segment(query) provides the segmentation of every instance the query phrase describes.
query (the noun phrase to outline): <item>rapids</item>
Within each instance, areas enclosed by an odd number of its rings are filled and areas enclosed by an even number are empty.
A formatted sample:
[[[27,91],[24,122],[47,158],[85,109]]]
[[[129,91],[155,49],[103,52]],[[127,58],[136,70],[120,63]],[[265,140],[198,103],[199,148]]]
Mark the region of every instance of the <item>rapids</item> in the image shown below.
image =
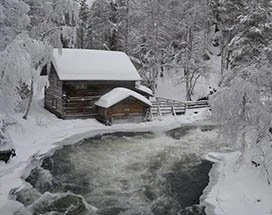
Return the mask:
[[[75,215],[85,215],[89,214],[100,215],[167,215],[204,214],[204,208],[199,203],[199,198],[202,194],[203,189],[207,186],[209,179],[208,174],[213,164],[202,159],[206,153],[219,148],[213,126],[186,126],[163,133],[141,132],[143,133],[123,132],[95,136],[71,145],[64,146],[56,151],[52,156],[44,158],[42,165],[34,168],[26,179],[28,186],[24,189],[15,192],[16,199],[25,205],[25,208],[16,214],[31,214],[62,215],[66,214]]]

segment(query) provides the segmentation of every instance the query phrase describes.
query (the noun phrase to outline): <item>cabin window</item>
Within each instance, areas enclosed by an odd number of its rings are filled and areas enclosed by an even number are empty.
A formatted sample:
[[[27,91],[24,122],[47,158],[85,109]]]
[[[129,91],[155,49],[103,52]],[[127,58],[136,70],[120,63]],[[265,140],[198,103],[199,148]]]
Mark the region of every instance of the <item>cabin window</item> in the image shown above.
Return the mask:
[[[52,100],[52,107],[55,109],[57,109],[57,101],[54,97]]]
[[[75,88],[76,89],[87,89],[87,83],[76,83]]]

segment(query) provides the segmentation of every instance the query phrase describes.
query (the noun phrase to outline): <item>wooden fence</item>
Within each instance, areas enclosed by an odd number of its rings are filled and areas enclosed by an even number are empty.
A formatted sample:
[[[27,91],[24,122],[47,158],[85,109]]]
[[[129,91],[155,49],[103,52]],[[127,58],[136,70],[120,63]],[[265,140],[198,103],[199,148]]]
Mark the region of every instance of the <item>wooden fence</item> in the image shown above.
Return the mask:
[[[199,101],[187,101],[186,104],[186,109],[191,109],[200,108],[209,107],[209,103],[208,100],[201,100]]]
[[[208,100],[196,101],[183,102],[171,99],[169,99],[158,97],[153,97],[149,100],[151,100],[152,106],[150,111],[151,119],[152,120],[159,117],[160,118],[167,115],[174,115],[172,116],[185,114],[186,110],[186,109],[190,109],[199,108],[209,107],[209,105]]]

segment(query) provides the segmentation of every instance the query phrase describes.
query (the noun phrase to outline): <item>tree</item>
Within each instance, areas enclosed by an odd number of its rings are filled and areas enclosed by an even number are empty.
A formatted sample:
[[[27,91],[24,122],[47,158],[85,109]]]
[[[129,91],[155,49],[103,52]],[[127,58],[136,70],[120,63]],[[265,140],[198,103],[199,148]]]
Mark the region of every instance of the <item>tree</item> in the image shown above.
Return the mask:
[[[77,29],[77,47],[79,48],[83,48],[83,49],[88,47],[88,35],[90,28],[89,30],[90,25],[89,27],[90,10],[86,1],[87,0],[81,0],[80,2],[79,17],[79,21]]]
[[[42,42],[31,39],[26,33],[17,36],[14,41],[9,44],[3,52],[1,52],[0,59],[1,59],[0,68],[3,72],[1,78],[1,93],[0,98],[6,102],[1,103],[2,107],[1,108],[2,111],[11,112],[17,108],[22,99],[19,94],[16,90],[20,83],[25,83],[28,85],[39,78],[41,68],[48,61],[50,52]],[[28,98],[32,100],[32,97]],[[33,94],[33,91],[30,93]]]
[[[183,80],[187,82],[187,97],[190,101],[196,82],[205,69],[205,63],[201,60],[204,50],[207,45],[207,31],[209,18],[208,20],[206,16],[208,12],[207,4],[206,0],[197,1],[159,0],[140,0],[136,1],[128,0],[112,0],[108,1],[104,0],[98,0],[93,2],[90,12],[90,16],[88,24],[89,28],[88,35],[88,48],[113,50],[126,51],[133,61],[140,73],[146,85],[155,91],[157,79],[163,76],[166,71],[173,70],[177,70],[181,73],[185,73]]]
[[[229,69],[230,55],[230,51],[228,45],[231,41],[231,40],[236,34],[238,29],[237,26],[238,22],[238,18],[239,16],[244,14],[245,12],[244,7],[245,9],[245,1],[235,0],[226,1],[214,0],[209,0],[209,4],[211,9],[212,9],[214,17],[214,23],[216,27],[215,29],[218,33],[218,38],[216,38],[216,43],[219,43],[221,50],[221,70],[222,80],[224,75],[225,71]]]
[[[12,36],[5,45],[0,53],[0,60],[1,82],[0,86],[1,90],[0,95],[0,99],[7,102],[0,104],[4,106],[0,110],[8,112],[14,111],[18,105],[23,100],[18,91],[22,82],[25,86],[29,86],[28,102],[24,118],[26,118],[31,104],[34,93],[35,86],[37,85],[42,67],[48,62],[50,62],[53,46],[61,47],[61,42],[73,41],[73,39],[68,38],[70,33],[77,14],[76,11],[74,2],[67,0],[56,0],[58,1],[41,0],[37,1],[27,0],[25,2],[12,0],[12,2],[17,3],[15,6],[6,1],[1,2],[1,9],[4,13],[3,22],[3,29],[9,29]],[[18,17],[13,15],[22,14],[26,17],[20,22]],[[31,19],[28,18],[27,13],[32,14]],[[11,25],[10,22],[15,19],[16,22]],[[71,26],[66,27],[66,23]],[[27,3],[31,6],[29,8],[26,3]]]
[[[236,27],[236,34],[232,36],[230,41],[227,45],[229,54],[229,70],[225,72],[221,92],[214,97],[213,114],[218,121],[223,123],[222,130],[222,135],[230,142],[231,142],[243,153],[244,161],[253,161],[259,163],[264,171],[267,178],[267,183],[271,183],[272,162],[271,151],[271,134],[270,129],[272,126],[272,117],[270,104],[261,100],[263,91],[272,96],[272,74],[270,69],[272,61],[271,57],[272,53],[271,44],[272,40],[271,15],[271,5],[266,1],[246,1],[234,2],[240,9],[243,13],[237,13],[233,19],[237,20]]]
[[[177,40],[172,44],[175,46],[174,59],[175,67],[179,70],[183,70],[183,77],[185,77],[181,80],[185,82],[186,98],[187,102],[192,100],[193,91],[197,81],[200,77],[205,75],[207,66],[203,58],[203,54],[207,52],[208,43],[207,38],[207,30],[210,26],[208,17],[208,12],[207,5],[206,1],[185,1],[182,5],[183,9],[182,13],[180,15],[181,19],[180,21],[183,25],[179,34],[179,40]]]
[[[117,51],[124,51],[125,49],[126,33],[125,29],[127,25],[126,24],[127,17],[125,14],[127,10],[126,4],[127,3],[121,0],[117,1],[109,0],[111,1],[103,0],[97,0],[93,2],[90,10],[89,27],[90,29],[88,37],[90,41],[88,47],[96,49],[103,49]]]
[[[26,4],[21,0],[1,0],[0,5],[0,24],[1,28],[0,33],[0,51],[4,50],[11,41],[15,39],[16,36],[20,33],[24,31],[29,24],[30,20],[27,14],[29,10],[29,8],[27,4]]]
[[[29,6],[22,1],[16,0],[10,1],[1,1],[0,8],[0,22],[1,26],[0,35],[0,75],[1,73],[0,80],[0,96],[2,101],[7,101],[1,104],[1,111],[9,111],[11,107],[14,108],[16,104],[16,96],[11,89],[15,90],[14,85],[19,84],[14,81],[17,77],[13,72],[14,69],[16,71],[20,69],[18,67],[14,68],[15,67],[14,58],[10,57],[10,53],[7,48],[10,43],[17,37],[17,35],[26,30],[26,28],[29,24],[30,20],[27,14],[29,10]],[[17,57],[23,60],[23,56],[20,55]]]
[[[166,67],[169,66],[170,59],[168,47],[172,40],[169,25],[171,25],[170,18],[167,6],[168,1],[151,0],[152,1],[142,1],[137,4],[131,2],[129,6],[131,7],[129,16],[132,17],[129,24],[130,28],[130,41],[128,45],[129,49],[129,54],[133,56],[134,61],[137,61],[138,68],[140,73],[147,85],[155,92],[156,87],[156,83],[159,75],[163,75]]]
[[[76,40],[76,26],[78,19],[78,4],[73,0],[24,0],[30,7],[29,13],[31,17],[31,25],[29,28],[29,33],[30,37],[37,40],[41,40],[55,47],[74,47]]]

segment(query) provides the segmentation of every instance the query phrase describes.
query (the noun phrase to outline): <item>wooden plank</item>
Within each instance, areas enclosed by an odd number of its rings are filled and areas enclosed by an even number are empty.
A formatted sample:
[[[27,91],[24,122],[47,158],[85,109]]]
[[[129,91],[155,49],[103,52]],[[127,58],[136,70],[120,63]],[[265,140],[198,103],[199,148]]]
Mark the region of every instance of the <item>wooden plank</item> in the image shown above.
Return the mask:
[[[153,106],[152,105],[151,111],[150,109],[152,115],[156,116],[160,115],[161,118],[161,116],[170,115],[180,115],[185,113],[186,109],[186,104],[183,102],[178,101],[170,99],[162,98],[151,98],[151,102]],[[160,109],[160,114],[159,112]],[[155,99],[157,100],[154,100]]]
[[[68,102],[79,101],[88,101],[97,100],[101,97],[99,96],[81,96],[77,97],[68,97],[64,100],[68,103]]]
[[[65,119],[80,119],[78,118],[84,119],[91,118],[95,118],[99,115],[97,113],[95,114],[66,114],[62,117]]]
[[[209,107],[209,105],[208,100],[202,100],[200,101],[190,101],[186,103],[186,108],[190,109],[197,108]]]

